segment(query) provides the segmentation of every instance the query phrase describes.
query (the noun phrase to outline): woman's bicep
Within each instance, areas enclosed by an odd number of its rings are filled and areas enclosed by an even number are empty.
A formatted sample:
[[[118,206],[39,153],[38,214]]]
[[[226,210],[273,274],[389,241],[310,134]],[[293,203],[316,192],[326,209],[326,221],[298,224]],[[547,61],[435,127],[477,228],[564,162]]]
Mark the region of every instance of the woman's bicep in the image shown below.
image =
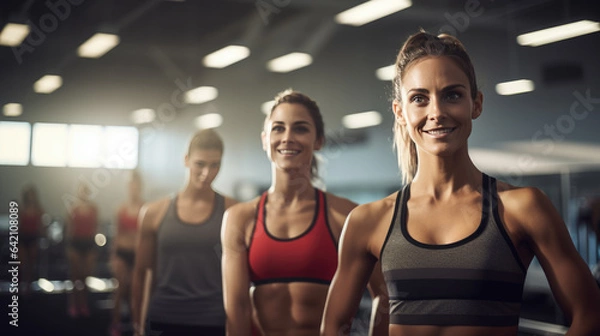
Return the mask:
[[[325,335],[337,335],[341,333],[346,334],[350,331],[351,321],[357,310],[365,288],[377,260],[368,251],[368,242],[369,232],[365,231],[360,215],[354,217],[351,213],[340,237],[338,267],[329,289],[323,321],[322,330]]]
[[[224,215],[221,236],[222,247],[223,251],[222,262],[223,294],[223,299],[227,320],[227,331],[228,335],[249,335],[251,328],[251,307],[249,290],[250,286],[250,281],[247,250],[245,242],[245,232],[243,228],[244,219],[240,216],[239,209],[234,206],[232,209],[226,211]]]
[[[523,220],[534,252],[543,268],[555,298],[569,319],[577,320],[589,310],[600,311],[600,293],[588,267],[577,251],[564,222],[558,212],[547,197],[538,191],[534,191],[525,202],[529,204],[527,216]]]
[[[140,229],[138,233],[136,248],[136,254],[135,267],[142,271],[154,268],[157,245],[156,244],[157,237],[156,236],[156,218],[154,209],[149,210],[144,210],[140,215],[139,221],[140,223]]]
[[[234,210],[233,212],[228,210],[223,217],[223,224],[221,234],[221,239],[223,252],[222,261],[223,282],[226,305],[230,298],[240,295],[241,290],[248,293],[249,281],[249,274],[247,250],[245,244],[244,233],[241,228],[239,215]]]

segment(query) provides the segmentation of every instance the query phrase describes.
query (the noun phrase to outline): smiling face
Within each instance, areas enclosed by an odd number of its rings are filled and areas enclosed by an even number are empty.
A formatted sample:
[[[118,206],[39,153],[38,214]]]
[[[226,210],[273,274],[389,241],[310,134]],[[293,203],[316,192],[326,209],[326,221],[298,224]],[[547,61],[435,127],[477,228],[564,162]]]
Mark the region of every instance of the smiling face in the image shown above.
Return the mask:
[[[467,140],[471,132],[472,120],[476,118],[481,114],[482,104],[482,96],[479,92],[475,99],[471,99],[471,90],[468,77],[460,67],[450,57],[426,57],[417,61],[407,69],[402,80],[401,93],[402,102],[394,101],[393,108],[399,123],[405,127],[410,137],[417,146],[418,151],[443,156],[452,154],[461,149],[466,150]]]
[[[321,148],[323,140],[318,138],[314,121],[306,107],[300,104],[290,103],[283,103],[275,107],[265,125],[262,137],[263,149],[266,151],[269,158],[276,167],[287,171],[292,170],[296,171],[305,170],[309,173],[311,168],[311,164],[314,151]]]
[[[189,184],[196,189],[201,190],[209,188],[219,172],[222,158],[222,152],[214,149],[192,149],[189,154],[185,158],[185,165],[189,170]]]

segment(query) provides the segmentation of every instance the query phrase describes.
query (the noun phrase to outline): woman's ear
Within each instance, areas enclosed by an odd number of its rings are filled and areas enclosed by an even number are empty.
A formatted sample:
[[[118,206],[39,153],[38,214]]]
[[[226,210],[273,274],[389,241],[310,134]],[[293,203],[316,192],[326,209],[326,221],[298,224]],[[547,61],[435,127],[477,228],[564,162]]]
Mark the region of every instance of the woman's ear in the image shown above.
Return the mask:
[[[400,125],[404,126],[406,125],[406,121],[404,118],[402,111],[402,103],[395,99],[394,100],[392,104],[393,114],[394,112],[396,123],[397,121]]]
[[[264,151],[267,151],[268,146],[267,141],[267,136],[265,131],[263,130],[261,133],[261,137],[262,147]]]
[[[313,150],[319,151],[317,150],[319,150],[323,147],[324,141],[325,140],[324,137],[319,137],[315,142],[315,144]]]
[[[482,91],[478,91],[477,95],[473,102],[472,119],[476,119],[477,118],[481,115],[482,111],[483,97]]]

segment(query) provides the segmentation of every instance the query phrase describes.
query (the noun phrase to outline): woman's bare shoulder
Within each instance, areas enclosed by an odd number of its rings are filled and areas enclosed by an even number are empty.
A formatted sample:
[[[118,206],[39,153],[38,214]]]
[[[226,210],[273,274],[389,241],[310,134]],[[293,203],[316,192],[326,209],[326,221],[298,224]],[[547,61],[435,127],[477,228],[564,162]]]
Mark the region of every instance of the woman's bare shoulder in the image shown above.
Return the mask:
[[[373,225],[384,225],[389,224],[389,221],[394,212],[398,192],[394,192],[384,198],[357,206],[349,215],[348,222],[352,225],[363,225],[371,229],[372,229]]]
[[[498,195],[505,206],[509,206],[509,209],[515,207],[520,208],[514,210],[526,209],[532,206],[543,206],[550,200],[543,191],[536,187],[530,186],[517,186],[501,181],[497,181],[497,189]]]
[[[345,216],[353,209],[358,205],[354,202],[348,199],[334,194],[329,192],[326,193],[327,201],[327,207],[337,213],[339,213]]]
[[[226,215],[230,220],[234,220],[236,222],[246,222],[253,219],[255,217],[257,208],[258,208],[258,203],[260,199],[260,196],[251,200],[244,202],[237,203],[233,205],[226,210]]]
[[[395,192],[381,199],[371,202],[359,205],[353,212],[358,216],[361,215],[361,216],[365,215],[370,217],[374,216],[376,217],[380,215],[393,209],[395,205],[398,193],[399,192]]]
[[[558,211],[548,196],[540,188],[529,186],[514,186],[504,182],[498,182],[498,196],[502,204],[503,218],[513,219],[515,223],[519,223],[521,227],[529,229],[539,229],[555,223],[558,225],[562,220]]]
[[[140,211],[140,216],[141,224],[142,228],[149,228],[153,230],[157,229],[159,225],[166,213],[169,205],[171,201],[171,197],[164,197],[160,199],[146,203],[142,207]]]

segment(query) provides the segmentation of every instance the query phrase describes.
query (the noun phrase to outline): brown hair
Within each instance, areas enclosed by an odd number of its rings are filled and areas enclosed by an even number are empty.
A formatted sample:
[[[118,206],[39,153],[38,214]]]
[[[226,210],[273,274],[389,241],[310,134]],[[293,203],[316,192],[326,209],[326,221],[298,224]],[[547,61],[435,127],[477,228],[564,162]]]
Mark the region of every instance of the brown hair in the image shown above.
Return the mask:
[[[300,92],[290,89],[286,89],[275,96],[273,105],[265,120],[265,124],[269,121],[273,112],[277,106],[284,103],[295,104],[299,104],[305,107],[308,111],[315,125],[317,140],[325,141],[325,135],[323,118],[319,108],[316,102],[306,95]],[[316,157],[313,155],[311,162],[311,178],[313,181],[318,180],[318,166]]]
[[[191,140],[188,149],[188,155],[194,150],[217,150],[223,153],[224,147],[222,139],[216,131],[212,129],[204,129],[195,133],[195,134]]]
[[[394,94],[394,99],[400,103],[402,102],[401,95],[402,80],[409,67],[416,61],[422,58],[430,56],[434,56],[438,57],[442,56],[451,58],[464,72],[467,76],[470,84],[471,98],[475,99],[478,92],[474,68],[470,58],[464,46],[457,38],[447,34],[441,34],[437,36],[423,31],[421,31],[410,36],[406,41],[397,56],[395,67],[396,73],[393,80]],[[417,170],[418,164],[418,158],[415,144],[410,137],[405,127],[396,121],[393,128],[395,141],[394,146],[398,153],[398,165],[401,170],[404,184],[412,181]]]

